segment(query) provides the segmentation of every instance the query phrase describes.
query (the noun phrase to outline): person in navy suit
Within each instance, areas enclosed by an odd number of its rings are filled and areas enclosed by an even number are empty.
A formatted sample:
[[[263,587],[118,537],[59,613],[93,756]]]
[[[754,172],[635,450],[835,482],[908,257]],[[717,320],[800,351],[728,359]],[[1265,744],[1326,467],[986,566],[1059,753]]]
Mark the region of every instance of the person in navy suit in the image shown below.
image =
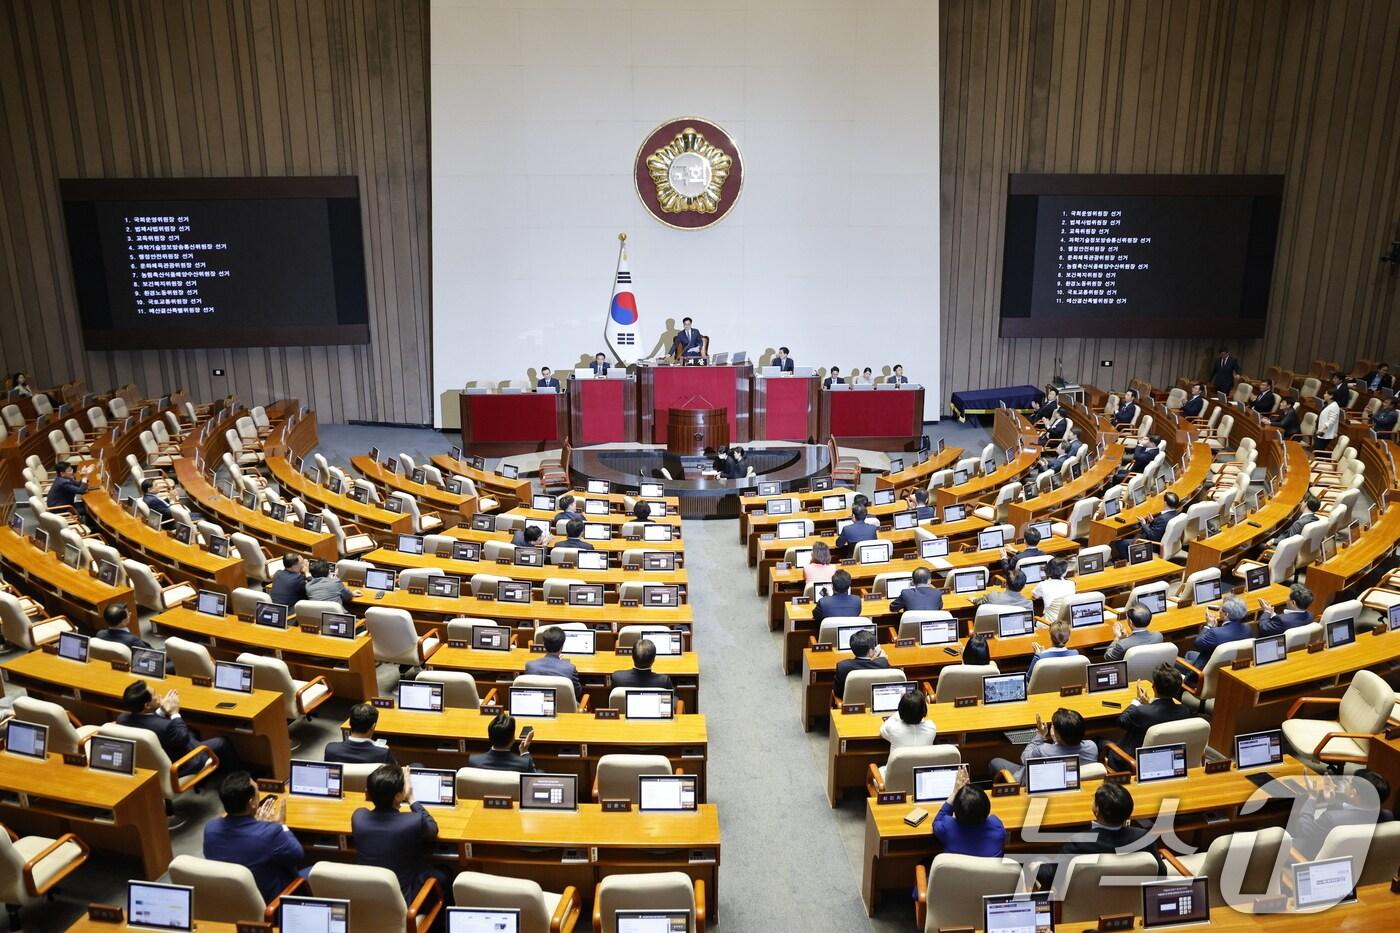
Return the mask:
[[[831,581],[833,593],[819,600],[813,610],[813,619],[819,625],[825,618],[847,618],[860,616],[861,602],[859,596],[849,593],[852,581],[850,574],[844,570],[838,570],[833,576]]]
[[[359,703],[352,707],[349,716],[349,735],[345,740],[328,743],[324,752],[324,761],[336,763],[362,763],[393,764],[394,760],[388,747],[375,741],[374,732],[379,716],[376,708],[368,703]]]
[[[1112,420],[1115,426],[1126,426],[1132,423],[1138,414],[1137,391],[1129,389],[1125,394],[1124,399],[1113,416]]]
[[[467,763],[468,767],[522,773],[534,773],[538,768],[527,751],[534,733],[521,738],[518,753],[512,749],[516,733],[515,720],[508,712],[499,712],[488,726],[487,735],[492,747],[488,751],[469,755]]]
[[[902,364],[895,364],[893,367],[893,374],[886,379],[886,383],[900,385],[908,384],[909,380],[904,374]]]
[[[1240,370],[1239,360],[1231,355],[1227,348],[1220,348],[1219,355],[1212,365],[1210,380],[1216,391],[1223,395],[1228,395],[1233,389]]]
[[[1362,380],[1363,385],[1371,392],[1376,392],[1382,389],[1391,389],[1395,388],[1394,376],[1390,373],[1388,364],[1380,363],[1376,369],[1366,374]]]
[[[142,500],[150,510],[160,515],[163,521],[170,520],[173,514],[170,503],[154,492],[154,481],[146,478],[140,485],[140,491],[142,495]]]
[[[891,665],[878,645],[876,635],[867,629],[853,633],[850,640],[850,647],[853,657],[842,660],[836,664],[833,688],[835,696],[839,698],[844,696],[844,689],[848,675],[854,671],[888,669]]]
[[[609,369],[609,365],[603,352],[598,352],[595,356],[594,361],[590,364],[590,368],[595,375],[602,376],[607,374]]]
[[[1259,395],[1251,402],[1250,406],[1253,410],[1261,415],[1270,415],[1277,404],[1278,397],[1275,391],[1273,381],[1267,378],[1260,388]]]
[[[927,489],[917,488],[905,496],[905,505],[916,512],[916,520],[920,522],[933,519],[935,515],[935,510],[929,503],[929,494]]]
[[[657,673],[652,670],[656,656],[656,646],[650,639],[642,638],[635,643],[632,656],[633,668],[618,670],[611,675],[611,687],[616,688],[655,689],[670,690],[674,689],[673,681],[668,675]]]
[[[1030,558],[1048,556],[1046,552],[1037,547],[1042,539],[1040,532],[1033,528],[1027,528],[1024,535],[1025,548],[1016,554],[1007,556],[1003,562],[1003,567],[1008,573],[1016,568],[1020,561]]]
[[[1245,603],[1237,596],[1227,596],[1222,602],[1217,615],[1213,616],[1207,608],[1207,622],[1193,644],[1193,649],[1186,654],[1185,661],[1198,669],[1203,670],[1208,665],[1215,650],[1222,644],[1252,638],[1252,630],[1244,620],[1248,610]]]
[[[396,874],[405,901],[411,903],[428,877],[436,877],[445,890],[449,889],[447,876],[429,862],[432,846],[438,835],[438,825],[423,804],[413,799],[412,788],[403,770],[393,765],[382,765],[370,774],[366,783],[366,796],[374,807],[357,809],[352,815],[353,844],[362,865],[387,868]],[[400,808],[407,801],[410,810],[405,813]]]
[[[852,521],[839,534],[836,541],[836,547],[843,550],[848,555],[852,553],[856,544],[862,541],[873,540],[878,537],[878,530],[875,526],[866,522],[867,512],[865,505],[858,503],[852,507]]]
[[[1188,418],[1198,418],[1202,416],[1206,406],[1206,399],[1204,395],[1204,385],[1195,382],[1190,388],[1190,396],[1181,407],[1181,414]]]
[[[1400,413],[1397,412],[1395,398],[1384,399],[1381,406],[1371,417],[1371,423],[1373,428],[1377,433],[1382,435],[1394,433],[1400,420]]]
[[[536,388],[554,388],[557,392],[560,388],[559,380],[553,376],[551,368],[547,366],[543,366],[540,371],[540,377],[537,381]]]
[[[795,363],[789,354],[789,348],[783,346],[778,348],[778,352],[773,361],[772,365],[778,368],[781,373],[790,373],[794,372]]]
[[[237,771],[224,778],[219,787],[219,796],[226,815],[206,822],[203,839],[203,858],[243,865],[249,869],[264,900],[270,902],[300,874],[306,874],[300,867],[304,858],[303,847],[285,823],[286,798],[269,797],[258,806],[256,786],[247,771]]]
[[[909,610],[942,610],[942,593],[931,585],[931,573],[928,568],[920,567],[912,573],[912,585],[905,589],[889,603],[891,611],[898,612]]]
[[[564,631],[556,626],[549,626],[540,633],[539,640],[545,649],[545,656],[527,662],[524,669],[524,674],[563,677],[572,681],[576,698],[580,698],[582,694],[581,682],[576,667],[572,662],[562,658],[561,653],[565,643]]]
[[[1046,429],[1039,439],[1039,443],[1043,447],[1053,442],[1062,440],[1069,429],[1069,422],[1063,410],[1058,408],[1048,416],[1046,423]]]
[[[840,375],[840,370],[838,366],[832,366],[829,370],[828,376],[823,380],[823,389],[830,389],[836,385],[842,385],[846,382]]]
[[[102,613],[105,628],[95,633],[94,637],[122,644],[129,648],[143,648],[147,649],[151,647],[145,640],[132,633],[127,626],[128,618],[128,610],[125,604],[114,603],[107,606]]]
[[[571,494],[564,494],[557,499],[557,506],[560,510],[554,517],[551,524],[555,525],[560,521],[586,521],[584,514],[574,509],[576,498]]]
[[[1164,537],[1167,525],[1179,512],[1180,500],[1178,495],[1172,492],[1166,492],[1162,498],[1166,508],[1149,520],[1139,519],[1140,533],[1119,539],[1115,544],[1117,558],[1121,560],[1126,559],[1131,542],[1140,537],[1159,543]]]
[[[179,760],[202,744],[220,759],[221,766],[230,766],[234,760],[232,745],[225,737],[218,736],[203,740],[185,724],[180,714],[179,694],[173,689],[160,697],[155,696],[144,681],[133,681],[124,691],[122,702],[126,710],[117,717],[118,724],[148,730],[155,734],[163,750],[172,763]],[[201,753],[181,767],[180,774],[185,775],[197,772],[207,763],[207,755]]]
[[[1058,400],[1058,391],[1054,388],[1049,388],[1044,399],[1035,410],[1030,417],[1033,424],[1046,424],[1057,412],[1059,407]]]
[[[1314,595],[1308,587],[1298,582],[1291,586],[1288,600],[1283,613],[1277,613],[1274,607],[1261,600],[1260,605],[1261,613],[1258,633],[1262,636],[1277,635],[1291,629],[1312,623],[1315,619],[1309,609],[1314,599]]]
[[[682,329],[673,340],[673,354],[678,358],[699,358],[703,351],[703,336],[693,326],[693,321],[689,316],[682,319]]]
[[[1141,473],[1147,468],[1160,451],[1159,446],[1161,438],[1155,434],[1150,436],[1145,443],[1139,443],[1134,449],[1131,455],[1131,461],[1129,465],[1129,471],[1133,473]]]
[[[568,548],[591,551],[595,549],[594,545],[582,538],[585,522],[576,518],[568,521],[566,525],[565,539],[553,545],[553,548]]]

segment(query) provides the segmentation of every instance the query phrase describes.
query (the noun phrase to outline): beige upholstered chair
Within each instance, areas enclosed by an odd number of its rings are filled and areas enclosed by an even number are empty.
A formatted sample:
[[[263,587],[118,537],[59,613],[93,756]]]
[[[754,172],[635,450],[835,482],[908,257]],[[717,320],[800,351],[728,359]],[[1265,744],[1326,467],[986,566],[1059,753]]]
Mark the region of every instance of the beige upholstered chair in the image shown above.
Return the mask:
[[[99,732],[99,727],[81,724],[73,714],[56,703],[28,696],[15,697],[13,708],[16,720],[48,726],[48,752],[66,754],[78,754],[90,738]],[[92,644],[100,640],[93,639]]]
[[[1354,860],[1354,882],[1358,885],[1374,884],[1390,880],[1395,875],[1396,866],[1400,864],[1400,822],[1393,821],[1388,823],[1338,826],[1330,830],[1316,857],[1320,860],[1351,855]]]
[[[83,841],[72,833],[66,833],[56,839],[40,836],[18,836],[0,825],[0,898],[5,903],[11,930],[20,930],[20,909],[41,899],[87,860],[89,849]]]
[[[64,632],[76,631],[76,627],[64,617],[32,618],[25,613],[22,601],[12,593],[0,591],[0,633],[6,643],[31,651],[35,650],[42,645],[55,640]]]
[[[434,630],[418,635],[411,616],[406,610],[382,607],[371,607],[366,610],[365,617],[377,661],[421,667],[439,647],[440,641]]]
[[[1245,858],[1245,866],[1239,882],[1238,894],[1263,897],[1280,894],[1279,883],[1282,875],[1280,855],[1286,856],[1292,845],[1291,837],[1282,827],[1271,827],[1256,831],[1237,831],[1214,839],[1206,851],[1177,856],[1164,849],[1160,851],[1166,863],[1168,876],[1204,877],[1208,879],[1209,900],[1212,907],[1223,906],[1226,902],[1220,883],[1225,871],[1227,859],[1232,862]]]
[[[238,655],[237,662],[253,666],[253,683],[255,689],[279,693],[283,697],[285,717],[290,721],[311,715],[320,706],[332,697],[332,691],[324,676],[318,675],[307,681],[301,681],[293,678],[287,665],[282,659],[246,652]]]
[[[1134,912],[1141,909],[1141,890],[1139,885],[1104,883],[1107,878],[1140,877],[1150,881],[1158,876],[1158,866],[1154,854],[1145,851],[1126,854],[1106,854],[1077,856],[1070,860],[1066,870],[1060,914],[1060,923],[1091,921],[1102,915]]]
[[[928,746],[906,746],[892,748],[886,765],[880,766],[871,763],[867,775],[867,790],[870,797],[878,793],[900,791],[913,794],[913,768],[934,765],[951,765],[960,764],[962,759],[958,746],[950,744],[937,744]]]
[[[953,664],[940,668],[935,688],[935,702],[951,702],[960,697],[976,697],[980,701],[983,694],[983,677],[1000,673],[996,663],[992,662],[985,665]]]
[[[573,683],[567,678],[559,676],[520,674],[515,677],[511,686],[518,687],[551,688],[555,691],[555,707],[557,713],[571,713],[587,708],[587,697],[581,703],[575,694]]]
[[[565,887],[561,894],[546,893],[537,882],[529,880],[465,871],[458,874],[453,883],[453,899],[456,906],[472,908],[502,908],[519,910],[519,933],[560,933],[574,929],[581,918],[581,904],[577,890],[572,886]]]
[[[203,677],[212,678],[215,672],[213,660],[208,649],[203,645],[175,635],[166,639],[164,646],[168,659],[173,665],[177,675],[183,677]]]
[[[412,904],[406,903],[394,871],[386,868],[355,865],[322,860],[313,865],[309,879],[312,894],[317,897],[348,900],[350,904],[350,921],[348,933],[387,933],[391,931],[407,931],[411,933],[427,933],[444,907],[446,895],[435,877],[430,877],[415,895]]]
[[[1208,746],[1211,723],[1200,716],[1175,721],[1159,723],[1150,727],[1144,734],[1140,747],[1148,747],[1179,743],[1185,743],[1187,768],[1201,768]],[[1136,766],[1133,756],[1128,754],[1113,741],[1104,743],[1104,748],[1113,751],[1128,764],[1128,769],[1135,772]]]
[[[456,794],[458,798],[479,800],[486,796],[503,796],[518,801],[520,792],[520,774],[516,772],[470,767],[461,767],[456,772]]]
[[[198,591],[194,585],[183,581],[171,584],[164,576],[147,565],[133,559],[125,559],[122,564],[134,589],[137,603],[141,608],[157,612],[167,611],[197,597]]]
[[[644,874],[617,874],[606,877],[596,886],[594,900],[594,930],[598,933],[617,933],[616,913],[620,910],[650,909],[667,910],[685,909],[691,911],[691,922],[688,933],[704,933],[705,911],[705,886],[702,880],[693,880],[684,872],[660,872]]]
[[[1087,685],[1087,670],[1090,659],[1084,655],[1065,657],[1050,657],[1042,658],[1036,662],[1029,679],[1027,687],[1027,694],[1059,692],[1063,686]]]
[[[643,775],[669,775],[674,772],[670,760],[663,755],[623,754],[606,754],[598,760],[593,796],[594,802],[609,799],[630,799],[635,805],[638,801],[639,788],[638,778]]]
[[[193,919],[233,924],[240,922],[272,922],[274,909],[264,901],[250,869],[241,864],[208,859],[180,853],[170,862],[169,870],[171,883],[193,887]],[[299,878],[280,893],[287,894],[305,883]]]
[[[1336,764],[1352,763],[1364,765],[1367,761],[1372,738],[1380,734],[1396,703],[1395,691],[1378,675],[1368,669],[1354,673],[1351,684],[1341,698],[1305,697],[1298,699],[1289,710],[1282,725],[1283,738],[1296,756],[1306,764],[1319,769]],[[1305,719],[1296,717],[1306,708],[1332,706],[1336,711],[1336,719]]]
[[[877,684],[905,682],[908,678],[903,670],[894,668],[880,670],[852,671],[846,677],[843,695],[836,699],[845,704],[862,704],[869,706],[871,701],[872,687]]]
[[[940,852],[927,869],[922,865],[916,866],[916,928],[931,933],[947,928],[962,927],[980,928],[984,920],[983,897],[991,895],[1013,894],[1017,891],[1022,875],[1021,864],[1011,859],[981,857]]]
[[[1157,644],[1140,645],[1129,648],[1122,658],[1127,666],[1127,682],[1131,683],[1142,680],[1150,680],[1152,672],[1164,664],[1171,665],[1175,663],[1178,653],[1177,646],[1169,641]]]
[[[143,728],[128,727],[114,722],[101,725],[99,735],[132,740],[135,744],[135,764],[137,768],[156,772],[169,813],[173,814],[173,804],[178,796],[209,778],[219,767],[217,756],[204,744],[197,745],[178,760],[172,762],[163,749],[155,733]],[[202,755],[203,760],[198,769],[183,776],[179,771],[185,766],[199,760]],[[182,819],[172,819],[172,829],[184,824]]]
[[[419,671],[416,682],[443,683],[443,694],[444,708],[477,709],[481,706],[481,699],[474,676],[470,673],[462,671],[432,669]]]
[[[1219,671],[1230,664],[1237,657],[1252,655],[1253,639],[1243,639],[1223,644],[1216,647],[1204,669],[1199,669],[1196,684],[1188,683],[1181,702],[1194,711],[1208,716],[1213,710],[1214,698],[1217,686]],[[1189,667],[1188,663],[1183,660],[1179,664]]]

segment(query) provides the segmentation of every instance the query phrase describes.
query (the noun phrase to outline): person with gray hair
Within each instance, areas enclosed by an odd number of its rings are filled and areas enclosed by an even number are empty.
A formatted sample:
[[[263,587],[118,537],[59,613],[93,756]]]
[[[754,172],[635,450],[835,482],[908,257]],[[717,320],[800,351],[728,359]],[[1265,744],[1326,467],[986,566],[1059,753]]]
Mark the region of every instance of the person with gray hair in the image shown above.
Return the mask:
[[[1215,650],[1223,644],[1254,637],[1250,625],[1244,621],[1248,611],[1246,604],[1239,597],[1232,595],[1224,598],[1217,612],[1213,613],[1209,606],[1205,610],[1205,625],[1193,644],[1193,648],[1185,657],[1185,661],[1198,669],[1203,670],[1208,665]]]
[[[1128,649],[1136,646],[1157,644],[1163,641],[1163,633],[1149,629],[1153,614],[1146,606],[1139,602],[1135,602],[1125,611],[1131,626],[1131,631],[1120,621],[1115,621],[1113,628],[1115,639],[1105,651],[1105,661],[1122,661]]]

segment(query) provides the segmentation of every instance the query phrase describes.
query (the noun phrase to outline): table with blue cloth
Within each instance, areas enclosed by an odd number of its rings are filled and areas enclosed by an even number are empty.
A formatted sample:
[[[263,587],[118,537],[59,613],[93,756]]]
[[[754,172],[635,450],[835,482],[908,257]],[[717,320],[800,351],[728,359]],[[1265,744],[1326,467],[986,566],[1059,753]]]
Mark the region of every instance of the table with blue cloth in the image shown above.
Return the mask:
[[[1038,406],[1043,399],[1043,392],[1035,386],[1029,385],[1017,386],[958,392],[951,395],[950,404],[955,415],[961,420],[965,420],[968,415],[991,414],[1004,403],[1007,408],[1027,410]]]

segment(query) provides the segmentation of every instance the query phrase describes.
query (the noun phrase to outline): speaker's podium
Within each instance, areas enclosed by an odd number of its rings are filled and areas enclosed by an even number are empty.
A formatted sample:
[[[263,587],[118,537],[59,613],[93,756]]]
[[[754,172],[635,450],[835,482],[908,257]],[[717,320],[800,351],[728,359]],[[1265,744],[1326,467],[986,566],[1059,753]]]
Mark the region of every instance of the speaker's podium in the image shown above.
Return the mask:
[[[666,448],[668,453],[691,457],[701,455],[707,447],[716,450],[729,444],[728,410],[723,407],[711,407],[707,400],[697,396],[688,400],[680,407],[669,408],[667,415],[667,433]]]
[[[749,423],[752,365],[746,362],[732,365],[681,366],[677,365],[644,365],[639,367],[639,398],[640,442],[668,445],[671,410],[711,409],[726,428],[727,436],[720,444],[749,442],[751,438]]]

